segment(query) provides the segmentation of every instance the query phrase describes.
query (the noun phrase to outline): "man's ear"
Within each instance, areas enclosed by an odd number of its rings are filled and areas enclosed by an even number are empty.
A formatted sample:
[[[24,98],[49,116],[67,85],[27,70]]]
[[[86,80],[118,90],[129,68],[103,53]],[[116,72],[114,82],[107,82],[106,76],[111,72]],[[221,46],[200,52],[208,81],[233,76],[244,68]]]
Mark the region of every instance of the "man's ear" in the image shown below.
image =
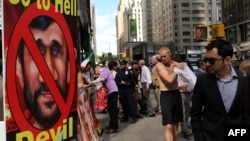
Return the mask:
[[[228,56],[224,59],[226,63],[227,64],[231,64],[232,58],[233,57]]]

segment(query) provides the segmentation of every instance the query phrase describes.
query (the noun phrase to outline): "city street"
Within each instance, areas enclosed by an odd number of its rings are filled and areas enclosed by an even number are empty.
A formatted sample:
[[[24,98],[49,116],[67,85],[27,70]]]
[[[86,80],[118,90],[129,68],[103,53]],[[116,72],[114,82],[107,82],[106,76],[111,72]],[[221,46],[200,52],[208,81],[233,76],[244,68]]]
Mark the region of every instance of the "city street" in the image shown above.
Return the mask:
[[[161,123],[162,116],[160,115],[156,115],[156,117],[145,117],[142,119],[138,120],[135,124],[131,124],[130,122],[120,123],[119,121],[119,131],[118,133],[110,134],[106,134],[104,129],[104,131],[101,137],[101,141],[164,141],[164,126],[162,126],[162,121]],[[109,117],[108,114],[103,114],[97,113],[96,115],[103,127],[107,126],[109,121]],[[177,140],[178,141],[193,141],[193,136],[189,139],[185,139],[181,134],[179,134]],[[154,96],[152,92],[151,97],[152,103],[155,108],[156,106],[156,102]]]

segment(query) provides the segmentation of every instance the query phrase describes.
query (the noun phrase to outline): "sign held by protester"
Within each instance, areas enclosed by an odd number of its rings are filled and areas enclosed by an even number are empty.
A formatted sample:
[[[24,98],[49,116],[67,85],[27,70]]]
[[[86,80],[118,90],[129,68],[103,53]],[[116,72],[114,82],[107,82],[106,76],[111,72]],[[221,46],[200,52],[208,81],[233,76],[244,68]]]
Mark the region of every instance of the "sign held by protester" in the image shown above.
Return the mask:
[[[68,26],[70,24],[77,28],[76,5],[76,0],[50,0],[25,0],[4,0],[3,10],[4,8],[4,36],[5,76],[3,81],[6,85],[5,90],[5,99],[6,140],[26,140],[30,141],[37,140],[71,140],[76,139],[77,112],[76,107],[77,86],[76,79],[76,44],[73,40],[77,34],[75,29]]]

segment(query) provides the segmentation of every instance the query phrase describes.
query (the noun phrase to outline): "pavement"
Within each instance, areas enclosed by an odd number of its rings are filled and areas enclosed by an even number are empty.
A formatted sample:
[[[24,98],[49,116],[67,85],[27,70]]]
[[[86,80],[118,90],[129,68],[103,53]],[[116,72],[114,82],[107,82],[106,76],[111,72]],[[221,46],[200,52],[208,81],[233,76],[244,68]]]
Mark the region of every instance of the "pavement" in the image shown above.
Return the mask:
[[[143,119],[139,119],[136,123],[133,124],[129,122],[119,122],[119,131],[116,133],[110,134],[106,134],[105,131],[106,133],[105,129],[103,133],[100,137],[101,141],[164,141],[164,127],[162,124],[162,117],[161,115],[157,115],[154,117],[144,117]],[[109,121],[109,115],[107,114],[96,113],[96,115],[102,126],[105,127],[108,125]],[[177,141],[194,141],[193,137],[192,135],[189,139],[185,139],[179,131],[178,138],[177,136]],[[153,106],[156,107],[156,101],[154,96],[153,93],[150,96],[152,103]]]

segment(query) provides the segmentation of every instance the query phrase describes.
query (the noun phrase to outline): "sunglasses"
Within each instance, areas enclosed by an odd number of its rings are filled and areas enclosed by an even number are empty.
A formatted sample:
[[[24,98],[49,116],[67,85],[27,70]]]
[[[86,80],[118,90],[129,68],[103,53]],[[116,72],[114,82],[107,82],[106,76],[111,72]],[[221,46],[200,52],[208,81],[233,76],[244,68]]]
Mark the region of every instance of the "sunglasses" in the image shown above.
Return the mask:
[[[217,62],[216,61],[224,60],[222,59],[210,58],[206,58],[206,57],[202,60],[206,63],[207,62],[212,65],[213,65]]]

